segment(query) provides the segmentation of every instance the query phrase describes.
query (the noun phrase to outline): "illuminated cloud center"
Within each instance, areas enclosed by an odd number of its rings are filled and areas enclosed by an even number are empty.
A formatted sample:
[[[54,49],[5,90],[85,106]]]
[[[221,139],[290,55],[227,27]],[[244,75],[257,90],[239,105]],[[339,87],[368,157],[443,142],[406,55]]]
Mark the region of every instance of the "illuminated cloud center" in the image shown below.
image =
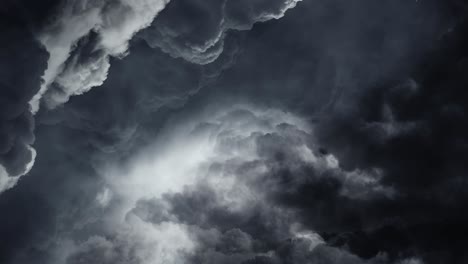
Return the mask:
[[[59,262],[80,263],[84,260],[102,263],[125,263],[130,260],[143,264],[156,263],[185,263],[211,261],[215,263],[239,263],[260,257],[264,258],[279,259],[278,253],[268,248],[257,248],[263,237],[279,241],[291,241],[288,247],[300,247],[302,254],[315,254],[315,250],[325,250],[322,238],[312,230],[305,227],[298,221],[294,210],[277,204],[272,197],[282,192],[287,192],[306,182],[324,177],[332,177],[343,184],[341,195],[356,199],[364,199],[373,195],[391,196],[391,190],[380,185],[378,171],[364,172],[360,171],[346,172],[339,167],[339,163],[332,154],[319,154],[314,147],[313,131],[304,120],[279,110],[258,110],[243,106],[234,108],[168,125],[155,144],[147,148],[129,165],[124,166],[115,164],[102,170],[105,175],[106,185],[96,198],[94,207],[104,215],[95,220],[84,224],[81,231],[94,224],[103,225],[101,233],[92,233],[87,240],[79,242],[65,237],[67,249],[59,252],[67,252]],[[245,228],[245,221],[256,221],[266,229],[262,234]],[[284,178],[279,172],[289,169],[293,174],[289,184],[283,185]],[[306,168],[314,170],[309,176],[303,173]]]

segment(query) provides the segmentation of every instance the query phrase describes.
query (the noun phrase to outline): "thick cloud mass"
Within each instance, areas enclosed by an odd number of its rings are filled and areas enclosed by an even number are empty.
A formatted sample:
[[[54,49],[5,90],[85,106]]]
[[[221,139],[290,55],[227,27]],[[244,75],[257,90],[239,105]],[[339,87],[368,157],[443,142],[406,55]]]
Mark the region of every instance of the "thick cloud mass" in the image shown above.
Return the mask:
[[[461,0],[302,0],[115,0],[4,0],[0,5],[0,264],[87,264],[91,263],[152,264],[162,263],[375,264],[416,264],[467,263],[468,203],[466,158],[468,154],[467,91],[468,5]]]
[[[313,131],[304,120],[277,110],[262,111],[241,107],[229,109],[218,109],[215,114],[203,114],[174,122],[163,129],[160,140],[144,150],[126,165],[111,164],[100,170],[106,180],[94,201],[82,210],[94,212],[95,217],[80,220],[57,235],[52,243],[58,257],[51,263],[250,263],[262,260],[268,263],[315,263],[320,260],[329,263],[368,263],[349,252],[329,248],[318,234],[304,224],[298,216],[302,208],[287,207],[286,200],[295,198],[305,186],[317,189],[328,188],[329,194],[319,192],[314,196],[318,200],[330,195],[345,201],[359,201],[373,199],[391,199],[394,190],[381,184],[378,170],[364,171],[343,171],[334,155],[321,153],[314,140]],[[376,263],[387,260],[384,252],[369,262]]]
[[[108,1],[104,0],[94,1],[82,0],[84,1],[67,0],[59,5],[56,17],[40,34],[40,39],[50,54],[47,71],[44,76],[45,82],[30,104],[36,112],[42,99],[48,108],[53,108],[68,101],[70,96],[84,93],[93,87],[102,85],[107,76],[110,65],[108,56],[123,56],[127,50],[129,41],[136,32],[149,25],[160,10],[163,9],[168,0],[154,0]]]
[[[251,28],[253,24],[283,17],[286,11],[291,8],[295,7],[297,2],[302,0],[238,0],[234,1],[230,0],[210,0],[206,1],[198,0],[194,1],[188,0],[182,0],[171,3],[165,11],[153,24],[141,34],[143,39],[147,41],[150,46],[159,48],[175,57],[181,57],[194,63],[205,64],[212,62],[217,59],[223,51],[225,36],[228,30],[246,30]]]
[[[0,193],[14,186],[20,177],[28,172],[34,162],[35,152],[31,145],[34,141],[34,121],[27,103],[37,91],[41,83],[41,78],[47,59],[47,54],[38,41],[35,40],[25,21],[20,17],[10,17],[7,11],[13,11],[16,6],[7,4],[0,9],[0,27],[4,40],[0,45],[0,56],[1,60],[0,69]]]

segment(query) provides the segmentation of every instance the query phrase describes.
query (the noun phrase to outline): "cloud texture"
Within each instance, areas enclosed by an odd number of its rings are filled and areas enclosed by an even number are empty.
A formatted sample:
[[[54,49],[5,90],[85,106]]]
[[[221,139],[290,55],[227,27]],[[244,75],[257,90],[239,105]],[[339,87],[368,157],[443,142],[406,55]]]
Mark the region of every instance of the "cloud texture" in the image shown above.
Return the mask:
[[[34,119],[28,106],[28,102],[38,90],[41,83],[41,77],[48,57],[47,53],[35,39],[30,29],[26,26],[26,22],[20,17],[13,17],[7,13],[8,9],[3,7],[0,11],[1,18],[0,23],[2,34],[5,39],[1,44],[0,55],[2,62],[0,66],[0,177],[0,193],[14,186],[21,176],[25,174],[31,169],[35,156],[35,151],[31,146],[34,141]],[[14,9],[14,5],[6,3],[7,7]]]
[[[157,14],[164,8],[168,1],[164,0],[108,1],[76,1],[64,1],[58,7],[58,12],[57,16],[51,24],[45,27],[40,34],[39,38],[50,54],[50,58],[41,89],[31,102],[34,111],[36,112],[42,99],[48,108],[53,108],[68,101],[70,96],[85,93],[93,87],[102,85],[106,78],[110,66],[109,61],[109,56],[124,56],[128,48],[128,43],[135,33],[149,25]]]
[[[137,155],[136,159],[123,166],[117,164],[101,169],[106,181],[94,202],[83,210],[94,210],[96,218],[88,219],[59,235],[56,243],[59,258],[54,263],[242,263],[262,261],[266,263],[315,263],[322,259],[328,263],[369,263],[348,252],[328,247],[320,235],[298,217],[302,208],[289,207],[286,202],[297,198],[303,188],[319,189],[329,188],[330,193],[310,192],[319,201],[323,195],[336,195],[336,199],[350,200],[391,199],[393,192],[390,188],[381,184],[378,170],[368,171],[344,171],[333,155],[320,152],[314,141],[313,131],[304,120],[277,110],[255,110],[245,106],[228,109],[218,109],[215,114],[203,114],[180,123],[174,122],[163,129],[161,140]],[[387,260],[384,252],[369,262],[380,263]],[[64,256],[59,252],[70,252]]]
[[[466,263],[467,202],[465,158],[468,154],[467,123],[467,5],[458,0],[355,0],[251,1],[143,0],[95,1],[73,0],[5,0],[0,6],[0,204],[0,264],[153,263],[286,263],[419,264]]]
[[[226,0],[220,1],[216,0],[204,1],[186,1],[176,1],[170,5],[164,14],[153,23],[153,25],[143,32],[141,37],[146,40],[150,46],[160,48],[164,51],[175,57],[180,57],[197,64],[206,64],[215,61],[223,51],[224,43],[224,39],[228,30],[249,30],[256,22],[262,22],[283,17],[287,10],[295,7],[300,0],[246,1],[248,0],[236,1]]]

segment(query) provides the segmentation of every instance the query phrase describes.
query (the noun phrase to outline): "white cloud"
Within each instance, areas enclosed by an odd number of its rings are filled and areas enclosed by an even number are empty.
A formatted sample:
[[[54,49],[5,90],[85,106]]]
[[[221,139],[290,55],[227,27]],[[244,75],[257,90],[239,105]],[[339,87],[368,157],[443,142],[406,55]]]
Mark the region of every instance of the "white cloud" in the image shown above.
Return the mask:
[[[49,108],[53,108],[68,101],[70,96],[82,94],[93,87],[102,85],[107,76],[109,68],[109,56],[115,56],[120,57],[126,54],[128,47],[128,43],[136,32],[150,25],[154,18],[165,6],[169,0],[122,0],[118,1],[102,0],[83,0],[77,1],[69,0],[64,2],[61,11],[56,20],[43,30],[39,38],[50,54],[47,70],[43,76],[44,82],[39,92],[30,102],[33,112],[37,112],[42,99]],[[91,52],[99,52],[94,59],[87,53],[83,59],[79,54],[71,58],[72,52],[76,51],[79,40],[92,32],[97,33],[97,39],[91,48]],[[57,90],[51,89],[52,84],[58,86]]]
[[[189,199],[197,199],[199,192],[210,195],[208,200],[198,208],[193,208],[193,218],[202,221],[211,208],[221,208],[233,214],[244,215],[254,214],[258,208],[264,208],[272,225],[282,225],[276,232],[285,239],[292,238],[311,252],[324,242],[318,234],[298,224],[292,210],[275,206],[269,198],[269,177],[273,177],[270,157],[270,153],[262,152],[264,147],[275,147],[278,143],[289,155],[286,159],[292,169],[305,163],[317,170],[317,177],[336,177],[344,183],[346,195],[353,198],[355,188],[364,196],[375,191],[373,187],[379,185],[378,179],[363,176],[356,172],[342,172],[335,157],[316,154],[308,143],[314,129],[300,118],[278,110],[260,110],[245,106],[206,112],[190,119],[177,120],[167,126],[156,142],[138,155],[129,165],[111,164],[102,169],[106,186],[97,196],[95,201],[97,208],[104,208],[104,216],[95,221],[103,221],[105,236],[98,234],[81,243],[71,241],[72,248],[58,250],[70,252],[61,256],[73,263],[74,258],[85,259],[89,256],[102,255],[104,263],[126,263],[131,260],[143,264],[166,263],[185,263],[198,247],[209,246],[203,257],[225,261],[230,258],[240,262],[254,256],[249,250],[250,236],[239,229],[225,233],[215,227],[187,223],[175,211],[173,201],[165,200],[166,195],[180,195]],[[217,243],[221,243],[226,238],[237,253],[228,256],[215,250]],[[263,146],[259,140],[267,138],[276,134],[285,139],[286,145],[279,141],[272,145]],[[321,175],[320,171],[337,170],[341,172]],[[235,239],[246,241],[247,245],[238,245]],[[298,174],[297,185],[305,180]],[[150,203],[150,207],[141,207],[141,202]],[[272,252],[257,252],[257,254],[267,256]],[[103,248],[97,254],[93,248]],[[247,251],[241,254],[235,250]]]
[[[212,263],[239,263],[257,256],[280,259],[275,249],[253,250],[253,244],[258,238],[235,224],[226,229],[213,223],[210,215],[221,210],[223,215],[238,217],[244,221],[256,219],[269,228],[272,236],[295,252],[295,263],[301,263],[303,257],[330,258],[330,263],[341,263],[341,258],[352,263],[366,263],[356,256],[340,249],[330,248],[318,234],[301,223],[294,209],[278,204],[272,197],[278,192],[286,193],[308,182],[311,177],[333,177],[342,183],[341,195],[354,199],[363,199],[377,195],[386,195],[386,190],[380,182],[381,171],[347,171],[342,169],[337,158],[331,154],[320,154],[314,146],[314,127],[300,117],[278,110],[263,110],[245,105],[229,107],[225,109],[210,109],[199,114],[193,113],[188,117],[177,117],[168,123],[155,141],[128,163],[117,163],[103,164],[99,172],[103,177],[104,185],[88,208],[83,209],[85,217],[74,221],[71,227],[60,230],[53,240],[54,263],[58,264],[93,263],[175,264],[192,262],[194,256]],[[293,178],[284,183],[278,173],[283,168],[290,170]],[[275,154],[281,150],[284,155],[279,160]],[[406,263],[419,263],[409,258]],[[302,173],[305,166],[309,172]]]
[[[188,236],[185,226],[178,224],[168,222],[157,225],[153,225],[144,221],[137,217],[131,216],[126,222],[112,228],[117,228],[112,238],[97,235],[91,236],[83,242],[77,242],[70,240],[59,241],[57,251],[63,253],[56,253],[55,258],[52,263],[62,264],[66,263],[70,264],[89,263],[112,264],[127,264],[132,263],[137,264],[176,264],[183,263],[184,256],[194,251],[195,246]]]
[[[0,164],[0,194],[5,191],[12,188],[17,184],[21,177],[27,174],[32,168],[34,164],[36,156],[36,152],[34,148],[27,146],[28,149],[31,155],[31,159],[28,164],[25,165],[25,169],[24,170],[21,174],[17,175],[11,175],[6,171],[5,167]]]

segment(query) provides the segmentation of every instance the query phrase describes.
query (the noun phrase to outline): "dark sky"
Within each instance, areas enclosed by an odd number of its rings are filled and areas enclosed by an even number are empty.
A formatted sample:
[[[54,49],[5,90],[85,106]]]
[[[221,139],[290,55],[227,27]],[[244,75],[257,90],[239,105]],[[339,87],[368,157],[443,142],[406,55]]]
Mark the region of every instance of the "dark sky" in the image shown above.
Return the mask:
[[[0,264],[8,264],[330,264],[468,264],[468,165],[468,2],[459,0],[28,0],[3,0],[0,6]]]

